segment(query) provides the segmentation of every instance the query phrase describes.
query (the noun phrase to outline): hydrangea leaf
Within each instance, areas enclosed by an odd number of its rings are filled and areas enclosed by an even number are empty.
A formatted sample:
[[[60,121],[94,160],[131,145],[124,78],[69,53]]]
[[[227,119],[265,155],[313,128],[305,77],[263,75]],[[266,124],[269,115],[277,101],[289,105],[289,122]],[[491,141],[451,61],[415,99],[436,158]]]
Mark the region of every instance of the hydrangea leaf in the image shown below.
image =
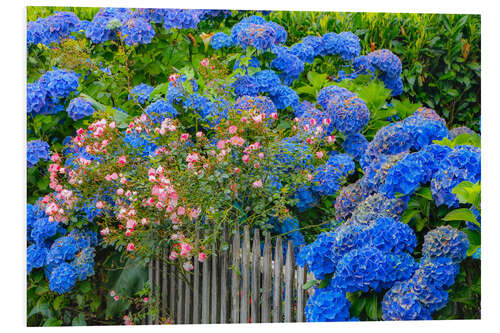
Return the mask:
[[[460,208],[454,210],[450,212],[444,217],[443,218],[444,221],[468,221],[473,223],[480,227],[480,225],[476,218],[471,210],[464,208]]]

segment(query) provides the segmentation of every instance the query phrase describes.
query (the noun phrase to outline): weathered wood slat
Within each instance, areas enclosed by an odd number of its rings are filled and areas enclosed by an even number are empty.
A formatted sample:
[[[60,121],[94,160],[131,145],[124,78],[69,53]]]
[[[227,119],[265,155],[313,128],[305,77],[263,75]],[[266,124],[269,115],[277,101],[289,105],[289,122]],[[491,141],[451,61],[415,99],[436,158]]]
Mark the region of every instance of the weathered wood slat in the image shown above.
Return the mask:
[[[199,324],[200,322],[200,268],[200,264],[197,259],[194,261],[193,278],[193,298],[192,296],[193,301],[192,305],[193,305],[192,323],[195,324]]]
[[[239,274],[240,266],[240,238],[238,225],[236,225],[235,231],[233,235],[232,250],[232,264],[231,271],[232,269],[231,286],[231,323],[238,323],[240,319],[239,316],[239,306],[240,278]]]
[[[278,236],[276,243],[274,261],[274,272],[273,295],[273,308],[272,310],[273,322],[277,323],[281,322],[282,316],[282,307],[281,309],[282,301],[282,260],[283,256],[282,241],[281,236]]]
[[[228,313],[228,291],[230,287],[228,283],[228,273],[229,253],[229,249],[221,251],[221,290],[220,288],[221,294],[220,321],[221,324],[227,323]],[[223,232],[223,244],[225,245],[228,239],[227,232],[227,227],[224,227]]]
[[[177,312],[176,310],[177,318],[177,323],[179,324],[183,324],[184,322],[184,289],[185,283],[183,279],[181,274],[185,273],[183,272],[178,272],[177,291],[178,291],[177,306]],[[183,269],[184,268],[179,268],[179,270]]]
[[[170,284],[169,288],[170,292],[169,291],[170,296],[169,307],[171,318],[175,324],[176,322],[177,324],[176,315],[176,300],[177,302],[176,293],[177,288],[176,283],[176,272],[177,268],[175,265],[171,265],[169,274]]]
[[[148,277],[151,284],[152,289],[154,285],[153,268],[153,260],[150,260],[148,266]],[[151,312],[149,310],[147,318],[147,323],[148,325],[152,325],[153,323]],[[151,292],[149,295],[150,299],[151,299],[153,295]],[[149,309],[151,310],[151,305],[149,305]]]
[[[296,313],[297,313],[296,317],[296,321],[299,322],[304,322],[304,317],[305,297],[305,293],[303,287],[306,281],[305,280],[305,275],[306,267],[301,267],[297,266],[297,294]]]
[[[191,311],[192,307],[191,300],[191,280],[192,276],[188,272],[187,277],[187,282],[185,282],[185,286],[184,311],[184,323],[186,324],[190,324],[192,323],[191,316]]]
[[[168,266],[169,266],[166,261],[168,257],[168,253],[166,249],[163,249],[162,254],[163,252],[163,257],[161,275],[162,273],[161,298],[161,316],[166,317],[167,317],[168,301],[168,285],[167,281],[168,273]]]
[[[270,298],[272,287],[272,253],[271,240],[269,230],[265,234],[263,261],[263,278],[262,295],[261,318],[261,323],[269,323],[271,318],[271,303]]]
[[[158,257],[155,261],[155,284],[154,288],[155,304],[159,304],[160,300],[160,290],[161,286],[160,273],[160,260]],[[154,322],[155,325],[159,325],[160,314],[157,312],[155,317]],[[152,302],[151,298],[149,302]]]
[[[294,303],[293,296],[294,286],[295,262],[294,255],[293,240],[288,240],[285,270],[285,304],[284,315],[285,313],[284,320],[286,322],[293,322],[293,307]]]
[[[249,228],[247,224],[244,228],[243,242],[242,253],[242,262],[241,266],[242,276],[241,304],[240,317],[240,323],[249,323],[249,311],[250,289],[250,241]]]
[[[210,259],[211,259],[211,310],[210,321],[213,325],[217,323],[218,307],[218,290],[217,286],[218,282],[218,256],[216,253],[217,248],[215,242],[212,247],[213,252]]]
[[[260,267],[261,256],[260,245],[260,234],[259,229],[254,230],[252,250],[252,263],[251,292],[251,308],[250,321],[253,323],[260,323],[260,284],[261,280]]]
[[[209,324],[210,314],[210,260],[205,260],[202,264],[203,268],[202,275],[202,315],[201,324]]]

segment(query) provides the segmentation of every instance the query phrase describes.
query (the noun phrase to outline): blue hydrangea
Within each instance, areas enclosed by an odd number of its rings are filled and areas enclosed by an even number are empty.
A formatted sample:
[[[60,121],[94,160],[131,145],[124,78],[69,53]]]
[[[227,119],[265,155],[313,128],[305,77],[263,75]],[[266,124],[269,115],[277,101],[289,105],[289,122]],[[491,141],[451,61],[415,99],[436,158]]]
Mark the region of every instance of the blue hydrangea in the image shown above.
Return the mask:
[[[86,230],[72,229],[68,235],[70,237],[71,237],[76,240],[78,249],[80,250],[87,247],[94,247],[98,245],[99,241],[98,235],[94,232],[90,230]]]
[[[411,149],[419,150],[425,146],[431,144],[435,140],[441,140],[449,137],[449,133],[444,123],[438,120],[431,119],[427,117],[422,116],[418,114],[415,114],[403,120],[402,123],[404,127],[403,131],[408,132],[411,137]]]
[[[328,232],[324,232],[319,235],[314,242],[303,248],[299,254],[300,259],[298,260],[298,264],[302,264],[306,263],[311,272],[313,273],[316,279],[323,279],[326,274],[333,273],[335,268],[334,263],[332,260],[331,249],[335,238],[333,234]]]
[[[324,288],[320,288],[315,290],[314,294],[308,299],[305,310],[305,317],[308,322],[329,322],[348,321],[350,316],[349,311],[351,305],[344,293]]]
[[[299,97],[295,91],[291,88],[282,84],[272,95],[271,93],[270,96],[273,102],[277,109],[281,109],[281,110],[285,109],[290,106],[290,107],[295,108],[299,103]]]
[[[481,247],[480,247],[473,253],[472,257],[473,259],[477,259],[480,260],[481,258]]]
[[[50,248],[49,252],[47,256],[47,264],[55,267],[56,266],[66,261],[71,260],[75,257],[79,250],[78,243],[73,237],[69,236],[63,236],[54,241]]]
[[[238,96],[257,96],[259,93],[259,87],[254,77],[248,75],[245,75],[238,77],[235,82],[232,83],[232,86],[237,97]]]
[[[34,167],[40,160],[48,160],[50,156],[50,148],[47,142],[40,140],[32,140],[27,143],[27,164],[28,168]]]
[[[280,234],[284,234],[285,239],[293,241],[295,255],[297,255],[298,251],[302,245],[305,245],[305,241],[303,236],[299,229],[300,229],[299,221],[294,218],[288,218],[283,220],[280,227]]]
[[[320,106],[325,110],[328,108],[328,104],[332,99],[341,98],[342,100],[353,97],[356,95],[343,87],[333,86],[328,86],[320,90],[317,97],[317,101]]]
[[[312,191],[310,187],[303,187],[298,189],[295,193],[294,197],[296,204],[296,206],[299,211],[299,212],[303,212],[311,208],[316,206],[319,202],[319,197],[317,193],[313,191]]]
[[[423,259],[418,268],[413,275],[412,280],[421,284],[433,287],[447,290],[454,284],[455,278],[459,272],[459,265],[451,259],[447,257],[437,257],[434,259]]]
[[[72,263],[71,263],[77,273],[78,277],[77,278],[81,281],[86,279],[90,276],[94,275],[94,262],[95,252],[94,248],[90,247],[86,247],[81,250],[76,256]]]
[[[403,83],[401,77],[393,78],[391,78],[387,76],[382,76],[379,78],[383,81],[386,88],[391,90],[391,96],[398,96],[402,94],[403,92],[403,87],[404,89]]]
[[[333,33],[329,33],[325,34],[322,38],[324,46],[324,53],[331,55],[337,55],[341,56],[345,60],[351,60],[358,56],[361,50],[360,41],[358,37],[351,32],[342,32],[339,34]]]
[[[335,96],[329,100],[326,110],[329,114],[335,128],[344,134],[347,135],[356,133],[360,131],[368,124],[370,117],[370,112],[365,102],[358,97],[354,96],[343,98],[339,96]]]
[[[120,34],[122,38],[126,45],[131,46],[137,44],[149,44],[154,36],[155,32],[151,25],[144,19],[140,18],[131,18],[125,22],[120,29]]]
[[[71,71],[67,70],[54,69],[54,70],[47,72],[41,76],[39,80],[39,84],[46,90],[53,101],[56,101],[63,98],[67,98],[71,93],[77,90],[79,83],[79,74],[75,73]]]
[[[37,20],[32,22],[28,22],[27,29],[27,40],[28,46],[32,44],[41,44],[48,45],[52,43],[59,43],[62,39],[71,37],[71,33],[79,31],[81,24],[77,16],[71,12],[61,12],[59,11],[46,18],[40,18]]]
[[[370,57],[366,56],[359,56],[354,59],[352,65],[353,68],[357,74],[370,75],[374,76],[374,75],[376,71],[375,67],[373,66],[370,60]]]
[[[380,188],[384,185],[388,173],[390,169],[405,157],[408,153],[404,152],[399,154],[391,155],[379,155],[375,160],[371,161],[371,164],[363,168],[364,175],[361,179],[361,185],[365,191],[369,194],[380,192]],[[361,161],[363,163],[363,157]]]
[[[291,52],[285,47],[273,47],[273,53],[276,54],[276,58],[271,62],[271,67],[281,72],[280,76],[285,85],[291,85],[300,75],[304,70],[305,63],[301,59]]]
[[[53,269],[50,275],[49,282],[49,288],[53,291],[62,294],[68,292],[72,289],[76,282],[78,275],[76,269],[71,265],[67,263],[62,263],[62,264]]]
[[[34,242],[39,245],[44,244],[46,240],[54,236],[58,231],[59,227],[58,223],[54,222],[50,222],[48,218],[44,213],[42,216],[35,219],[33,223],[32,228],[30,232],[30,240]]]
[[[233,71],[240,69],[244,70],[245,74],[248,74],[248,68],[259,68],[260,66],[260,61],[255,57],[251,57],[249,61],[248,60],[248,65],[243,64],[243,62],[239,60],[241,59],[236,59],[235,63],[233,67]]]
[[[29,275],[33,268],[40,268],[46,265],[46,258],[48,253],[48,249],[46,247],[35,244],[33,244],[27,247],[27,275],[28,273]]]
[[[432,319],[430,311],[423,306],[417,294],[412,291],[411,284],[407,281],[403,281],[401,282],[396,282],[388,292],[384,296],[382,303],[382,318],[385,320],[430,320]]]
[[[265,50],[269,49],[274,45],[285,43],[287,35],[285,30],[277,24],[273,22],[268,22],[263,18],[259,16],[252,16],[244,18],[231,29],[231,38],[234,44],[236,44],[246,49],[247,47],[251,46],[261,50]]]
[[[385,49],[381,49],[370,53],[367,56],[371,64],[375,69],[379,71],[384,75],[389,78],[396,78],[400,76],[402,72],[402,64],[400,59],[389,50]]]
[[[457,207],[459,204],[458,198],[452,193],[452,189],[457,185],[463,181],[469,181],[473,183],[480,181],[481,177],[481,153],[479,148],[468,146],[457,146],[440,162],[438,169],[431,181],[431,189],[432,195],[437,205],[445,204],[449,207]]]
[[[313,63],[316,53],[312,46],[302,43],[297,43],[290,47],[289,51],[296,56],[302,61],[306,63]]]
[[[50,101],[47,90],[37,82],[33,83],[27,85],[27,113],[30,115],[35,116],[39,114],[45,114],[49,113],[50,105]]]
[[[166,9],[165,11],[163,25],[165,29],[177,28],[178,29],[196,29],[200,20],[201,10],[189,9]]]
[[[482,229],[478,225],[472,222],[466,221],[466,227],[470,230],[475,231],[479,231]],[[479,210],[474,207],[469,208],[476,218],[476,219],[480,226],[481,222],[481,214]]]
[[[314,57],[318,56],[319,55],[323,55],[324,51],[324,43],[322,38],[317,36],[307,36],[302,39],[302,43],[306,46],[308,46],[313,49],[314,53]]]
[[[342,179],[352,173],[355,169],[355,165],[351,157],[346,154],[337,154],[330,156],[326,163],[318,167],[313,182],[314,183],[313,190],[322,195],[334,195],[340,188]]]
[[[405,210],[407,206],[406,202],[400,199],[390,199],[379,193],[376,193],[369,196],[359,204],[356,207],[353,212],[349,221],[364,224],[368,224],[372,223],[381,217],[389,217],[397,220]]]
[[[476,134],[474,131],[469,128],[465,126],[460,126],[454,128],[449,131],[450,137],[451,140],[455,139],[458,136],[462,134]]]
[[[182,75],[177,78],[175,82],[169,82],[167,90],[167,94],[166,99],[168,103],[174,104],[175,102],[179,102],[186,98],[186,90],[194,92],[198,92],[198,86],[195,80],[192,79],[188,81],[186,75]]]
[[[272,70],[264,70],[254,73],[253,77],[258,87],[259,93],[268,93],[272,94],[278,91],[282,84],[280,79],[278,75]]]
[[[234,107],[237,110],[252,111],[265,114],[268,117],[271,113],[276,113],[277,110],[274,104],[270,98],[265,96],[257,96],[255,97],[251,96],[243,96],[238,98],[235,102]]]
[[[81,97],[77,97],[70,102],[66,110],[68,114],[69,117],[76,121],[77,120],[82,119],[93,114],[95,110],[90,102],[85,99]]]
[[[441,226],[427,233],[424,237],[424,242],[422,250],[422,257],[432,259],[442,257],[446,257],[450,259],[455,263],[459,263],[466,257],[466,253],[469,246],[469,241],[465,233],[449,226]]]
[[[336,198],[334,206],[335,208],[335,216],[337,220],[346,220],[351,217],[352,213],[358,204],[366,198],[366,194],[360,184],[359,180],[354,183],[348,185],[342,188]]]
[[[233,45],[233,42],[231,38],[226,34],[222,32],[216,32],[211,38],[210,44],[213,48],[217,50],[222,48],[229,47]]]
[[[177,109],[176,109],[169,103],[162,99],[152,102],[148,107],[146,107],[144,111],[148,116],[153,123],[157,125],[161,123],[165,118],[173,118],[177,117],[178,113]]]
[[[368,142],[364,135],[359,133],[355,133],[347,136],[342,145],[342,146],[346,153],[352,156],[356,160],[360,160],[364,154],[364,152],[368,146]]]
[[[133,132],[125,135],[124,140],[126,144],[130,145],[134,149],[134,153],[138,156],[146,157],[149,156],[153,156],[158,147],[151,139],[148,134],[143,135]]]
[[[128,98],[129,100],[132,99],[136,100],[139,104],[143,104],[147,101],[149,100],[150,96],[154,89],[153,87],[143,83],[142,83],[132,88],[132,89]]]
[[[121,27],[131,18],[133,14],[131,10],[127,8],[101,8],[88,25],[85,34],[93,43],[102,43],[107,41],[116,39],[117,35],[116,30]]]

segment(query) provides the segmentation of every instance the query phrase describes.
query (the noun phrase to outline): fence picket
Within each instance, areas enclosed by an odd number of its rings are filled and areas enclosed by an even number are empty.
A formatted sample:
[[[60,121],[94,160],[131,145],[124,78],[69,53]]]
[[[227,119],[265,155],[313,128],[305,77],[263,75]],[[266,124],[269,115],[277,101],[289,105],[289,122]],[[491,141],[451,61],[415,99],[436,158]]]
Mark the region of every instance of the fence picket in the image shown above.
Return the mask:
[[[211,323],[216,324],[217,322],[218,306],[217,308],[218,302],[218,290],[217,286],[218,280],[218,267],[217,263],[218,261],[218,257],[216,253],[216,245],[214,242],[212,249],[213,251],[211,257],[212,270],[211,301]]]
[[[293,283],[294,279],[295,267],[294,252],[293,245],[293,241],[289,240],[288,242],[286,259],[285,270],[285,307],[284,311],[285,315],[284,322],[292,322],[293,320],[292,316],[293,316],[293,289],[294,284]]]
[[[220,288],[221,294],[220,321],[221,324],[227,323],[228,311],[228,291],[229,287],[228,282],[228,271],[229,253],[229,249],[225,249],[227,250],[222,250],[221,257],[221,290]],[[227,227],[224,227],[223,232],[223,245],[226,245],[227,241]]]
[[[260,262],[261,258],[260,249],[260,236],[259,229],[254,230],[254,234],[252,250],[252,266],[251,289],[251,315],[250,320],[252,323],[256,323],[260,322],[260,315],[259,311],[260,299],[260,281],[261,277],[260,272]]]
[[[202,264],[203,268],[202,275],[202,318],[201,320],[202,324],[208,324],[210,316],[210,299],[209,301],[210,293],[210,260],[206,260]]]
[[[268,230],[265,234],[264,248],[263,269],[263,282],[262,295],[261,318],[261,323],[269,323],[271,315],[271,308],[270,297],[272,285],[272,250],[271,245],[270,234]]]
[[[200,287],[200,263],[198,260],[194,260],[193,279],[193,307],[192,324],[200,324],[200,292],[201,294]],[[196,245],[198,245],[200,234],[198,230],[196,233]]]
[[[249,310],[250,288],[250,241],[249,228],[247,224],[244,228],[243,243],[241,264],[242,278],[241,302],[240,319],[240,323],[249,323]]]
[[[236,225],[235,230],[236,230],[233,235],[232,250],[232,265],[231,269],[232,273],[231,284],[231,323],[238,323],[240,318],[239,317],[239,299],[240,281],[239,276],[240,264],[240,238],[238,225]]]
[[[282,241],[281,236],[278,236],[276,243],[274,261],[274,272],[273,295],[273,308],[272,310],[273,322],[277,323],[281,322],[282,314],[281,303],[282,305],[282,277],[281,279],[282,271],[282,262],[283,254]]]
[[[176,284],[176,278],[175,280],[177,267],[175,265],[171,265],[170,270],[170,277],[169,275],[170,281],[170,293],[169,309],[171,313],[171,318],[175,324],[176,322],[177,324],[176,313],[176,289],[177,291]]]
[[[305,292],[302,286],[306,283],[305,278],[306,267],[301,267],[297,266],[297,298],[296,311],[297,315],[296,316],[296,321],[299,322],[304,322],[304,317],[305,297]]]
[[[184,311],[184,323],[187,324],[193,323],[191,321],[191,274],[188,273],[186,277],[187,281],[185,284],[185,288]]]
[[[158,257],[155,261],[155,278],[154,289],[155,300],[155,304],[159,304],[160,300],[160,288],[161,284],[160,277],[160,260]],[[157,313],[154,322],[155,325],[159,325],[159,320],[160,316],[158,312]]]
[[[169,266],[166,261],[167,256],[168,258],[168,253],[166,249],[163,249],[162,254],[163,252],[162,271],[161,273],[162,275],[161,300],[161,315],[165,317],[167,317],[168,299],[168,291],[167,293],[168,287],[167,282],[168,270],[168,266]]]
[[[184,311],[184,282],[182,278],[181,272],[178,272],[178,278],[177,285],[178,289],[177,306],[177,323],[179,324],[183,324],[184,322],[183,309]],[[183,268],[179,268],[179,270],[181,269]]]
[[[150,260],[148,266],[148,277],[151,284],[152,289],[154,284],[153,273],[153,260]],[[151,311],[149,311],[148,314],[147,319],[147,323],[148,325],[152,325],[153,322],[152,317]],[[152,293],[150,293],[149,295],[150,299],[152,297]],[[151,303],[149,306],[149,310],[151,310]]]

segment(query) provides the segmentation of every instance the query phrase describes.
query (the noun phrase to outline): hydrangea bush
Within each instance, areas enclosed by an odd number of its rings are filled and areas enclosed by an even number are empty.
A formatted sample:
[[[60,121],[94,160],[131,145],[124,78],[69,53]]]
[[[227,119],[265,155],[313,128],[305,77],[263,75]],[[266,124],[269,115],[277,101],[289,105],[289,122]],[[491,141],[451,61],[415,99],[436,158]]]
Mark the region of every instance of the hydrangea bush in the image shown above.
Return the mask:
[[[28,54],[49,61],[27,79],[28,140],[27,147],[28,189],[27,224],[27,259],[29,319],[36,323],[69,324],[60,311],[76,303],[81,311],[98,312],[101,308],[111,323],[139,324],[148,312],[156,316],[144,267],[151,258],[162,258],[166,264],[176,265],[184,277],[192,272],[195,261],[204,262],[225,228],[238,233],[244,225],[278,234],[294,241],[298,265],[307,266],[317,279],[308,285],[307,321],[451,319],[461,298],[474,298],[460,311],[476,317],[477,292],[480,254],[480,198],[481,161],[480,136],[468,128],[458,127],[450,130],[437,111],[401,99],[403,66],[398,56],[386,48],[362,54],[362,40],[351,31],[305,36],[297,43],[289,43],[287,30],[266,13],[206,10],[101,8],[90,21],[80,20],[74,13],[62,12],[28,23]],[[71,320],[76,324],[97,319],[84,314]],[[160,56],[154,66],[144,61]],[[43,313],[41,303],[54,310]],[[474,294],[462,295],[468,286]]]

